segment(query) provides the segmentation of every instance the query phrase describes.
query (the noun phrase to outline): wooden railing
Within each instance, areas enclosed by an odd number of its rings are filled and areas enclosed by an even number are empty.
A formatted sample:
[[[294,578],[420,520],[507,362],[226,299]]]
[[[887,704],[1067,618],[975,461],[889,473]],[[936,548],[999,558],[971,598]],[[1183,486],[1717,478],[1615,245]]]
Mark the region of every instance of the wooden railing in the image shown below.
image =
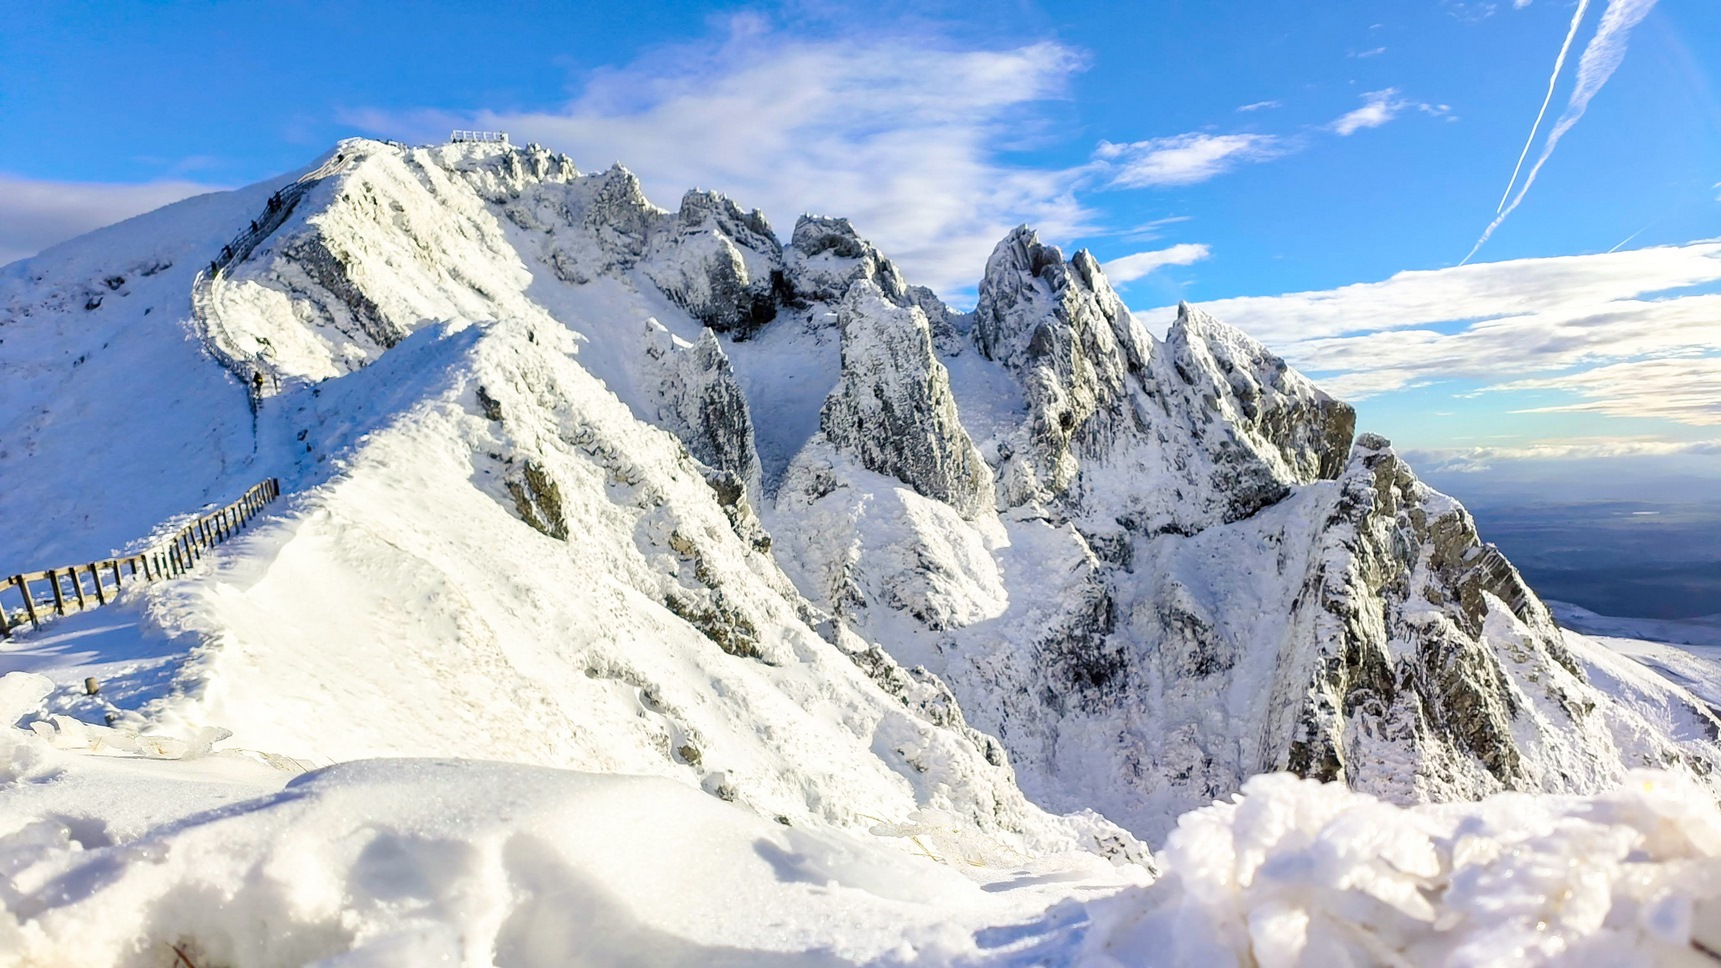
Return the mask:
[[[27,620],[35,629],[52,617],[97,607],[113,601],[126,584],[149,583],[179,576],[192,568],[206,551],[235,534],[280,493],[278,479],[270,478],[250,488],[239,500],[191,522],[167,541],[140,554],[13,575],[0,584],[0,596],[14,592],[21,600],[21,609],[15,611],[0,597],[0,637],[10,637],[12,630]]]

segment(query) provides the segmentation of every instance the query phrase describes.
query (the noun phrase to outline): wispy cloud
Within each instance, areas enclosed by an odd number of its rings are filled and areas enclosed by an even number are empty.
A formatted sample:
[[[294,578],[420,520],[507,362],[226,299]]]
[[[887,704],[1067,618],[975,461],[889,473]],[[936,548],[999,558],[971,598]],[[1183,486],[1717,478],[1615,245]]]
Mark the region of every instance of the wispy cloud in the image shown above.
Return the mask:
[[[1192,216],[1179,215],[1163,217],[1142,223],[1122,232],[1119,237],[1124,241],[1133,242],[1146,242],[1161,238],[1164,234],[1162,230],[1169,226],[1188,222],[1192,220]]]
[[[1094,157],[1111,171],[1111,184],[1118,187],[1175,187],[1203,182],[1243,164],[1263,161],[1278,157],[1288,150],[1284,140],[1273,135],[1244,133],[1223,134],[1193,132],[1161,138],[1127,143],[1101,142]]]
[[[1679,440],[1640,435],[1628,435],[1529,440],[1517,445],[1412,449],[1404,453],[1422,475],[1485,474],[1504,480],[1507,470],[1536,474],[1534,464],[1545,464],[1537,476],[1559,479],[1567,486],[1561,491],[1568,500],[1585,500],[1586,494],[1572,491],[1572,484],[1597,482],[1573,482],[1569,465],[1579,462],[1604,462],[1608,473],[1639,488],[1652,477],[1696,471],[1713,478],[1716,462],[1721,460],[1721,440]],[[1623,472],[1621,462],[1632,468],[1632,472]]]
[[[1539,156],[1516,195],[1485,229],[1463,262],[1468,262],[1521,203],[1561,139],[1583,116],[1590,102],[1623,61],[1631,31],[1654,7],[1656,0],[1609,0],[1596,30],[1580,58],[1575,85],[1564,111],[1550,132]],[[1580,0],[1578,15],[1574,20],[1574,29],[1583,12],[1584,0]]]
[[[1554,377],[1513,381],[1492,388],[1497,391],[1567,391],[1581,398],[1578,402],[1523,409],[1515,412],[1545,413],[1556,412],[1586,412],[1610,416],[1655,417],[1698,426],[1721,425],[1721,394],[1715,391],[1721,384],[1721,356],[1636,360]]]
[[[1239,106],[1235,110],[1238,112],[1253,112],[1262,110],[1275,109],[1281,107],[1281,102],[1274,100],[1263,100]]]
[[[1263,340],[1335,394],[1352,400],[1459,379],[1487,393],[1542,391],[1566,398],[1524,403],[1535,412],[1577,412],[1667,420],[1697,426],[1721,425],[1721,332],[1721,292],[1687,292],[1721,284],[1721,242],[1708,241],[1596,255],[1522,260],[1398,274],[1387,280],[1323,291],[1214,301],[1202,307]],[[1148,323],[1162,325],[1174,314],[1169,307],[1142,314]]]
[[[92,230],[131,217],[196,194],[215,190],[219,187],[181,180],[128,184],[38,180],[0,173],[0,265],[36,254],[40,250]]]
[[[1001,50],[957,50],[935,38],[894,36],[840,41],[792,36],[751,17],[734,19],[725,39],[661,51],[632,65],[590,77],[578,96],[554,112],[359,111],[345,117],[350,124],[390,136],[438,137],[450,127],[496,128],[569,151],[588,170],[619,161],[633,169],[654,199],[670,205],[693,185],[719,190],[766,212],[781,229],[804,210],[844,215],[900,263],[912,278],[947,293],[970,288],[994,243],[1016,224],[1029,221],[1051,238],[1069,238],[1089,227],[1093,215],[1072,196],[1077,172],[1016,167],[998,160],[1083,67],[1080,55],[1061,44],[1043,43]]]
[[[1360,130],[1383,126],[1396,118],[1407,109],[1415,109],[1431,115],[1445,115],[1450,109],[1446,106],[1414,101],[1401,97],[1398,88],[1388,88],[1363,94],[1364,104],[1330,123],[1328,129],[1341,136],[1348,136]]]
[[[1381,46],[1358,52],[1353,52],[1348,55],[1354,58],[1363,59],[1377,57],[1387,52],[1387,47]]]
[[[1721,282],[1721,241],[1704,241],[1675,246],[1660,246],[1606,254],[1513,260],[1442,269],[1402,271],[1383,281],[1353,284],[1333,289],[1272,296],[1223,299],[1204,304],[1205,308],[1271,344],[1444,323],[1559,311],[1584,312],[1598,306],[1660,292]]]
[[[1187,266],[1206,259],[1212,254],[1208,245],[1196,243],[1182,243],[1163,249],[1137,253],[1114,259],[1103,264],[1102,269],[1111,282],[1121,284],[1136,280],[1163,266]]]

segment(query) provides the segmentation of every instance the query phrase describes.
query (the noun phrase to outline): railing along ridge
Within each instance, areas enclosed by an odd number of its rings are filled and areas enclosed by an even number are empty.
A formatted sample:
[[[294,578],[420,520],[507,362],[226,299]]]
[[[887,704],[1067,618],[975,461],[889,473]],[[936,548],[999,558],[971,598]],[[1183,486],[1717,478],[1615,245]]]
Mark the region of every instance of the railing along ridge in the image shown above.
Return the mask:
[[[223,364],[250,387],[256,374],[262,371],[261,363],[245,357],[235,357],[228,346],[213,338],[213,330],[219,326],[219,316],[214,304],[213,285],[225,269],[248,258],[259,244],[283,224],[312,185],[344,167],[349,161],[344,152],[338,152],[317,168],[279,190],[271,197],[263,215],[227,243],[207,267],[199,270],[193,282],[192,297],[194,315],[201,325],[206,344]]]
[[[53,615],[64,616],[70,610],[83,611],[110,603],[128,581],[149,583],[183,575],[202,557],[202,553],[238,533],[249,521],[280,494],[278,479],[269,478],[253,486],[237,501],[192,521],[167,541],[141,553],[82,564],[12,575],[0,583],[0,593],[15,590],[22,600],[22,618],[12,615],[6,603],[0,600],[0,638],[7,637],[26,620],[36,629]],[[48,582],[50,595],[38,600],[33,592],[32,583]],[[111,587],[103,584],[105,577],[111,577]],[[85,590],[86,575],[92,588]]]

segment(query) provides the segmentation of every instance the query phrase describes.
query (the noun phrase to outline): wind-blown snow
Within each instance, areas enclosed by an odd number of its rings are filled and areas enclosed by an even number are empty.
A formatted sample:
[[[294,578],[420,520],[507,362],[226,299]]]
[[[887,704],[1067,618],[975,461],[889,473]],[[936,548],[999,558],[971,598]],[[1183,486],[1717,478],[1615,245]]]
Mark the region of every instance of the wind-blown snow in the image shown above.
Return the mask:
[[[0,735],[0,965],[168,965],[181,955],[199,966],[504,964],[522,966],[910,963],[925,957],[946,961],[977,952],[972,933],[989,923],[1028,918],[1057,896],[1093,896],[1141,880],[1087,853],[1049,857],[1003,870],[981,868],[987,848],[935,823],[912,830],[917,857],[887,845],[882,837],[782,825],[669,780],[554,770],[471,759],[398,759],[351,762],[304,774],[238,751],[96,752],[117,734],[62,722],[73,735],[41,722],[38,734],[5,727]],[[17,673],[0,679],[0,699],[16,716],[32,683]]]
[[[668,780],[572,772],[472,760],[398,759],[351,762],[308,773],[237,750],[137,749],[123,734],[62,719],[0,730],[0,964],[227,965],[760,965],[928,965],[1667,964],[1705,964],[1721,947],[1721,809],[1678,775],[1635,772],[1619,790],[1589,798],[1504,794],[1480,803],[1397,808],[1338,785],[1273,774],[1252,779],[1237,798],[1183,816],[1160,858],[1166,873],[1155,883],[1082,853],[1043,858],[1015,868],[987,869],[985,849],[950,829],[921,828],[912,857],[865,836],[782,826]],[[28,709],[51,684],[16,673],[0,679],[4,719]],[[968,866],[937,863],[967,853]]]

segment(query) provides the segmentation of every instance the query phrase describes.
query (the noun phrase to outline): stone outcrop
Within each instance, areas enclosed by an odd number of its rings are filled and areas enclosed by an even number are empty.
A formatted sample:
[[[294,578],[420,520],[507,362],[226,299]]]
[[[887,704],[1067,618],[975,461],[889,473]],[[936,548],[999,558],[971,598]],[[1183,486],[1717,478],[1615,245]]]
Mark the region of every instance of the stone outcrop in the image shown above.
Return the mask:
[[[712,468],[733,474],[754,502],[760,495],[760,464],[755,444],[753,423],[745,394],[736,378],[731,363],[712,330],[705,329],[697,343],[689,344],[676,338],[653,319],[647,323],[646,372],[656,379],[651,386],[659,402],[656,415],[658,424],[678,436],[695,458]]]
[[[660,289],[702,323],[716,331],[742,338],[774,318],[786,286],[782,249],[760,211],[743,212],[733,201],[717,193],[694,191],[686,194],[672,226],[659,237],[645,272]]]
[[[923,495],[945,503],[970,518],[992,506],[992,474],[960,422],[947,371],[936,359],[930,325],[920,308],[894,306],[870,280],[854,283],[837,314],[842,336],[842,377],[821,413],[821,431],[837,450],[855,456],[867,469],[902,480]]]

